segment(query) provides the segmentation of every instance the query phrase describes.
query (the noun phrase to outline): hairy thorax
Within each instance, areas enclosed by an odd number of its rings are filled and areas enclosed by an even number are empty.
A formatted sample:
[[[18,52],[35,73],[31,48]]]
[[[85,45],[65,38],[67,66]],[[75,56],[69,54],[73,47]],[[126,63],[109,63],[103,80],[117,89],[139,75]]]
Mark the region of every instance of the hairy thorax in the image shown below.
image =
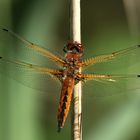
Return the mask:
[[[76,74],[79,73],[79,70],[81,62],[80,57],[78,53],[73,53],[69,52],[68,54],[67,52],[66,58],[65,62],[66,60],[66,62],[63,69],[63,80],[67,78],[66,77],[76,78]]]

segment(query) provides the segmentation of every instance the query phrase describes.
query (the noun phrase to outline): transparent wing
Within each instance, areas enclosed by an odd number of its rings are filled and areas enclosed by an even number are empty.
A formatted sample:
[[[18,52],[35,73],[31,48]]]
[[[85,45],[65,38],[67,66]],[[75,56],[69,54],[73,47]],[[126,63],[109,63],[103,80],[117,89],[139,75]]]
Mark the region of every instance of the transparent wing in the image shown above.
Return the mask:
[[[43,61],[44,62],[46,62],[46,58],[47,58],[52,61],[56,62],[59,66],[63,66],[64,62],[65,63],[62,57],[58,55],[58,56],[52,53],[47,49],[33,43],[27,40],[10,30],[4,29],[0,29],[0,45],[1,49],[9,55],[7,56],[18,57],[20,54],[20,60],[28,61],[33,62],[39,62],[39,63],[44,65]],[[6,52],[6,51],[10,51],[11,52]],[[39,58],[38,61],[36,58]],[[39,59],[40,59],[42,60],[39,61]]]
[[[140,75],[131,74],[119,75],[104,75],[88,74],[84,74],[83,77],[84,80],[87,80],[87,82],[83,83],[84,90],[83,93],[85,97],[91,97],[92,95],[92,99],[95,99],[99,97],[105,98],[103,97],[109,97],[113,96],[129,94],[129,95],[133,95],[135,93],[139,93],[138,90],[140,90]]]
[[[94,75],[85,75],[85,79],[87,78],[88,81],[84,84],[83,83],[84,89],[83,87],[85,94],[83,93],[85,97],[89,95],[89,97],[91,96],[93,97],[89,99],[94,99],[97,97],[110,97],[115,95],[115,96],[127,94],[132,95],[137,92],[140,88],[140,80],[139,76],[140,72],[140,47],[138,46],[134,46],[123,50],[114,52],[109,55],[104,55],[100,57],[100,55],[96,57],[95,58],[103,61],[96,61],[100,64],[94,65],[92,67],[88,67],[88,69],[84,69],[83,67],[83,72],[89,74],[87,73],[91,73]],[[112,61],[107,61],[103,59],[99,59],[101,58],[105,58]],[[112,54],[117,56],[114,58],[110,57]],[[100,63],[100,62],[104,62],[105,63]],[[109,56],[110,59],[108,59]]]
[[[54,93],[59,92],[60,84],[59,78],[60,80],[61,78],[61,71],[47,68],[48,67],[43,67],[36,65],[35,65],[21,61],[6,59],[2,57],[0,57],[0,72],[6,76],[10,77],[21,83],[26,86],[30,87],[34,89],[37,89],[42,91]]]
[[[140,45],[135,45],[137,46],[134,46],[124,49],[114,52],[113,52],[109,54],[105,54],[94,57],[84,60],[83,59],[81,66],[82,64],[82,67],[94,65],[95,64],[104,62],[115,59],[121,56],[124,56],[130,53],[136,53],[134,52],[139,51],[140,53]]]

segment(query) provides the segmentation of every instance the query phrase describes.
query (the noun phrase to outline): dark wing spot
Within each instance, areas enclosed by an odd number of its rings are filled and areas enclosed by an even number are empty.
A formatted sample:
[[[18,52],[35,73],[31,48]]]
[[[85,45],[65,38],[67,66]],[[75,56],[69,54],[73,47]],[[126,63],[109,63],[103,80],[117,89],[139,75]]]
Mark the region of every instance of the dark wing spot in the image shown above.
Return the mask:
[[[1,30],[8,32],[9,30],[4,28]]]

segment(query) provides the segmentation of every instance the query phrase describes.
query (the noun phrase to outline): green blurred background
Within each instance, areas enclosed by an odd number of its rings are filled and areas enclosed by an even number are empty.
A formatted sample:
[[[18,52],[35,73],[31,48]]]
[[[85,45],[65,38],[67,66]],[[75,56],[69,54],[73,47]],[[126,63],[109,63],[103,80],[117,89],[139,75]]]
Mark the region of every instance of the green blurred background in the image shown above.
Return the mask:
[[[56,117],[57,113],[58,102],[60,91],[57,93],[49,93],[42,94],[42,92],[25,86],[2,74],[0,76],[0,140],[44,140],[53,139],[51,140],[59,139],[63,140],[64,139],[71,140],[71,124],[70,114],[64,128],[61,133],[57,134],[57,121]],[[85,46],[85,58],[91,57],[100,54],[107,53],[132,46],[140,43],[140,26],[139,28],[140,19],[139,0],[81,0],[82,33],[82,41]],[[23,36],[33,42],[47,47],[46,48],[57,54],[64,55],[62,52],[63,46],[69,39],[69,0],[45,0],[41,1],[37,0],[0,0],[0,27],[6,27]],[[99,98],[88,96],[89,86],[85,87],[83,94],[83,140],[140,140],[140,95],[134,93],[139,93],[139,90],[131,90],[131,94],[127,94],[128,90],[122,92],[124,93],[113,96],[106,96]],[[90,70],[100,73],[120,73],[124,74],[129,73],[138,73],[140,70],[140,66],[139,62],[140,54],[129,59],[131,66],[123,67],[123,64],[102,64]],[[10,46],[1,46],[0,51],[0,55],[11,55],[11,51],[14,57],[23,58],[25,52],[19,51],[17,46],[10,47],[11,45],[7,38],[6,44]],[[116,92],[114,91],[109,91],[107,87],[105,91],[97,84],[97,90],[94,90],[90,84],[90,91],[97,92],[104,92],[105,95],[108,92]],[[36,59],[41,59],[38,55]],[[36,57],[33,55],[28,58]],[[22,77],[22,72],[20,76]]]

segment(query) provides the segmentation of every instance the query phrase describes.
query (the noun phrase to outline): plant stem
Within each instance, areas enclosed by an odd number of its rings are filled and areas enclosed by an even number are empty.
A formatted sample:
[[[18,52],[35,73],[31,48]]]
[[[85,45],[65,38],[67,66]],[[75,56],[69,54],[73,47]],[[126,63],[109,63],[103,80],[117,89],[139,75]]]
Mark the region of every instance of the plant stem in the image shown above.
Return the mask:
[[[74,99],[73,108],[73,122],[72,127],[73,125],[72,130],[72,139],[75,140],[82,140],[82,86],[80,81],[76,86],[75,84],[74,92],[74,96],[73,94]],[[71,37],[72,41],[76,41],[80,43],[81,41],[81,25],[80,21],[81,23],[80,16],[80,0],[71,0]],[[80,73],[81,71],[81,67],[79,71]]]

